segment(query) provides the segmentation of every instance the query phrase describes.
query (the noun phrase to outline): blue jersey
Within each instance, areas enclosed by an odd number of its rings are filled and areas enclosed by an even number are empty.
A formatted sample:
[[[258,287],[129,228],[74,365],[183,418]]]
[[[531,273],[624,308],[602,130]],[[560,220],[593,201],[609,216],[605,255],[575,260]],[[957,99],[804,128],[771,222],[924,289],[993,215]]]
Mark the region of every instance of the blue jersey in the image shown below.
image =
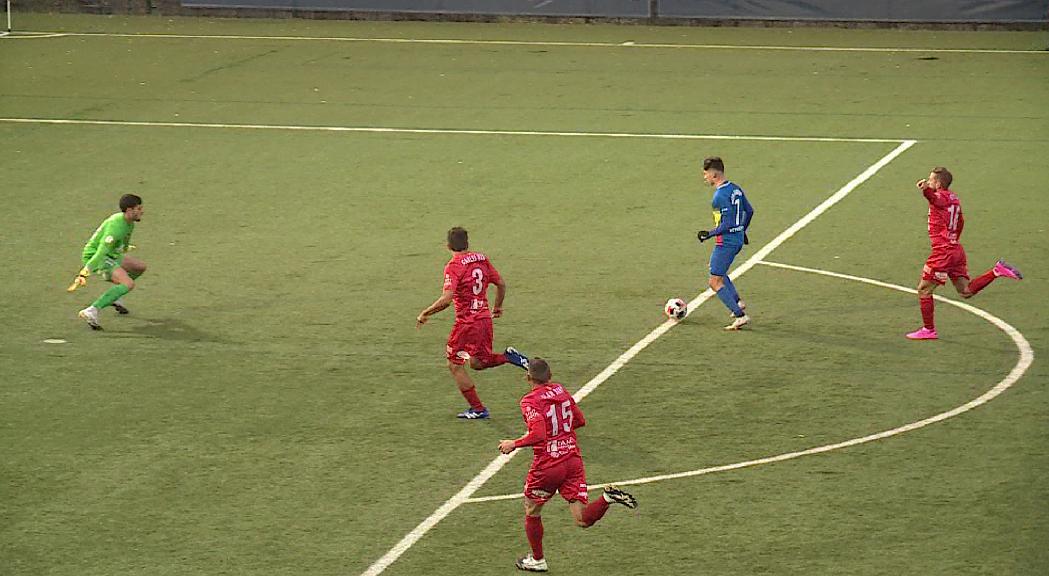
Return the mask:
[[[743,244],[744,234],[749,226],[754,211],[741,188],[737,185],[729,181],[725,181],[715,189],[712,202],[714,226],[709,235],[716,237],[717,244],[727,244],[738,246]]]

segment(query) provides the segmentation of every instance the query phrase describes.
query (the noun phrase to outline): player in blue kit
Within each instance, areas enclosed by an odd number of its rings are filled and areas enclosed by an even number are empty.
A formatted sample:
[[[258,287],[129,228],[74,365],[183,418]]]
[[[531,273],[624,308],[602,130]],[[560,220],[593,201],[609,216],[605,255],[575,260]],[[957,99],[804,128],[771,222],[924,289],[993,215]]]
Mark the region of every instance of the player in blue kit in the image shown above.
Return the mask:
[[[719,157],[708,157],[703,160],[703,178],[706,183],[715,188],[712,201],[714,229],[698,231],[698,240],[702,243],[711,238],[715,238],[715,245],[710,258],[710,275],[708,285],[731,312],[733,322],[724,328],[735,332],[750,322],[745,312],[745,304],[739,295],[728,273],[733,260],[745,244],[750,244],[746,233],[755,212],[741,188],[725,178],[725,168],[723,160]]]

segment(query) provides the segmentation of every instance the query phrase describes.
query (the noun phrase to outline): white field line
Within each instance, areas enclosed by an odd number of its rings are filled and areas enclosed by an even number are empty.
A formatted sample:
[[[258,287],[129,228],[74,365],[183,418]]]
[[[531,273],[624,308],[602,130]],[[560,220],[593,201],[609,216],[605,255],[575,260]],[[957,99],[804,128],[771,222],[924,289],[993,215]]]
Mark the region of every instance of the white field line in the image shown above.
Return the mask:
[[[635,485],[703,475],[763,465],[836,450],[884,439],[909,432],[962,414],[992,400],[1014,384],[1021,378],[1033,361],[1034,357],[1033,349],[1022,333],[1001,319],[966,303],[934,295],[938,301],[963,309],[986,320],[1010,337],[1018,349],[1019,357],[1012,370],[992,388],[978,397],[960,406],[933,416],[889,430],[836,443],[759,459],[683,472],[612,482],[617,485]],[[916,290],[867,278],[784,264],[763,261],[758,264],[855,281],[916,295]],[[467,503],[474,503],[515,499],[521,497],[519,493],[467,499]],[[596,483],[591,486],[591,490],[599,490],[602,484]]]
[[[1049,54],[1047,51],[1035,50],[898,47],[849,47],[815,46],[759,45],[650,43],[632,41],[618,42],[529,41],[519,40],[408,38],[293,36],[219,35],[147,33],[97,33],[42,31],[33,34],[50,34],[55,36],[175,39],[265,40],[276,41],[312,41],[414,44],[467,45],[541,46],[552,47],[680,49],[709,50],[739,50],[884,53],[959,53],[982,54]]]
[[[79,125],[144,127],[232,129],[255,130],[339,132],[362,133],[396,133],[474,135],[579,137],[686,140],[784,141],[789,142],[901,143],[901,139],[778,136],[760,135],[722,135],[598,132],[551,131],[489,130],[421,128],[334,126],[216,123],[102,120],[31,118],[0,118],[0,122],[22,124]]]
[[[377,576],[393,563],[439,522],[464,503],[520,451],[516,451],[508,455],[500,454],[458,492],[447,500],[430,515],[362,573],[362,576]],[[731,273],[732,278],[737,278],[762,260],[776,248],[843,198],[898,156],[915,144],[913,140],[903,142],[777,236]],[[614,360],[611,364],[595,376],[573,395],[577,402],[581,401],[649,345],[678,323],[673,320],[668,320],[657,327]],[[714,294],[708,288],[688,304],[689,314]]]

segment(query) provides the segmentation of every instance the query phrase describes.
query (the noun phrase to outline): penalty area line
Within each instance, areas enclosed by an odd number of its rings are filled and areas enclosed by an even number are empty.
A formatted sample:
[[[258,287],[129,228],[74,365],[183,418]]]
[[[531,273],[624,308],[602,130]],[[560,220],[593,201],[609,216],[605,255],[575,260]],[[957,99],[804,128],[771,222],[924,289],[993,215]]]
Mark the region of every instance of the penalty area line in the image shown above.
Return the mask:
[[[515,451],[508,455],[501,454],[496,457],[461,489],[447,500],[363,572],[360,576],[378,576],[442,520],[463,504],[520,451]],[[760,262],[774,250],[799,231],[840,201],[896,158],[915,144],[915,140],[908,140],[901,143],[777,236],[731,273],[734,280]],[[676,325],[678,321],[668,320],[658,326],[614,360],[611,364],[595,376],[573,395],[577,402],[581,401],[649,345]],[[687,304],[689,314],[714,294],[708,289]]]
[[[975,306],[934,294],[935,299],[943,303],[954,306],[971,313],[987,321],[1003,332],[1013,341],[1019,353],[1017,362],[1009,373],[993,387],[978,397],[954,408],[927,418],[884,431],[835,443],[758,459],[676,473],[611,482],[616,485],[623,486],[644,484],[735,470],[784,461],[811,455],[820,454],[901,435],[962,414],[989,402],[1015,384],[1026,372],[1035,359],[1033,349],[1021,332],[1003,320]],[[761,260],[761,265],[858,282],[911,294],[918,292],[914,289],[867,278],[822,270]],[[521,493],[469,498],[466,503],[479,503],[521,498]],[[601,484],[596,484],[589,489],[598,490]]]

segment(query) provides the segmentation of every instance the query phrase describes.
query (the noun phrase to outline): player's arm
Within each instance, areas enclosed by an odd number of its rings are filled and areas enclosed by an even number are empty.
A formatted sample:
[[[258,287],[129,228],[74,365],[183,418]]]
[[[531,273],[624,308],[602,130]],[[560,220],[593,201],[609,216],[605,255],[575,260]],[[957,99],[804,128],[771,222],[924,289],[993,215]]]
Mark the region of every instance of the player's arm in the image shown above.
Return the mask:
[[[949,204],[948,200],[937,192],[936,190],[929,186],[926,179],[922,179],[917,182],[916,185],[922,192],[924,196],[930,204],[938,208],[944,208]]]
[[[586,426],[586,421],[582,411],[573,400],[571,405],[571,409],[573,417],[572,420],[572,430]]]
[[[503,304],[507,289],[506,284],[497,271],[492,267],[491,281],[496,287],[496,295],[493,304],[492,316],[495,318],[501,317]]]
[[[440,297],[436,300],[428,307],[417,315],[417,328],[426,323],[429,317],[449,307],[454,298],[454,291],[451,289],[444,289]]]
[[[697,239],[701,242],[725,233],[729,227],[729,223],[735,220],[730,218],[731,206],[726,195],[719,193],[715,193],[712,207],[718,210],[720,214],[717,225],[714,229],[708,230],[702,230],[697,233]]]
[[[508,454],[518,448],[535,445],[545,441],[547,436],[546,424],[539,412],[533,406],[527,405],[523,405],[522,410],[528,429],[526,433],[517,439],[507,439],[500,442],[499,449],[504,454]]]
[[[749,239],[747,232],[751,223],[754,213],[753,207],[749,202],[749,201],[744,194],[742,197],[742,208],[744,211],[743,225],[744,237],[744,244],[749,245]]]
[[[88,277],[101,266],[110,252],[115,246],[117,242],[112,225],[108,225],[101,231],[102,239],[94,255],[89,259],[78,273],[71,284],[67,289],[70,293],[81,287],[86,286]]]

